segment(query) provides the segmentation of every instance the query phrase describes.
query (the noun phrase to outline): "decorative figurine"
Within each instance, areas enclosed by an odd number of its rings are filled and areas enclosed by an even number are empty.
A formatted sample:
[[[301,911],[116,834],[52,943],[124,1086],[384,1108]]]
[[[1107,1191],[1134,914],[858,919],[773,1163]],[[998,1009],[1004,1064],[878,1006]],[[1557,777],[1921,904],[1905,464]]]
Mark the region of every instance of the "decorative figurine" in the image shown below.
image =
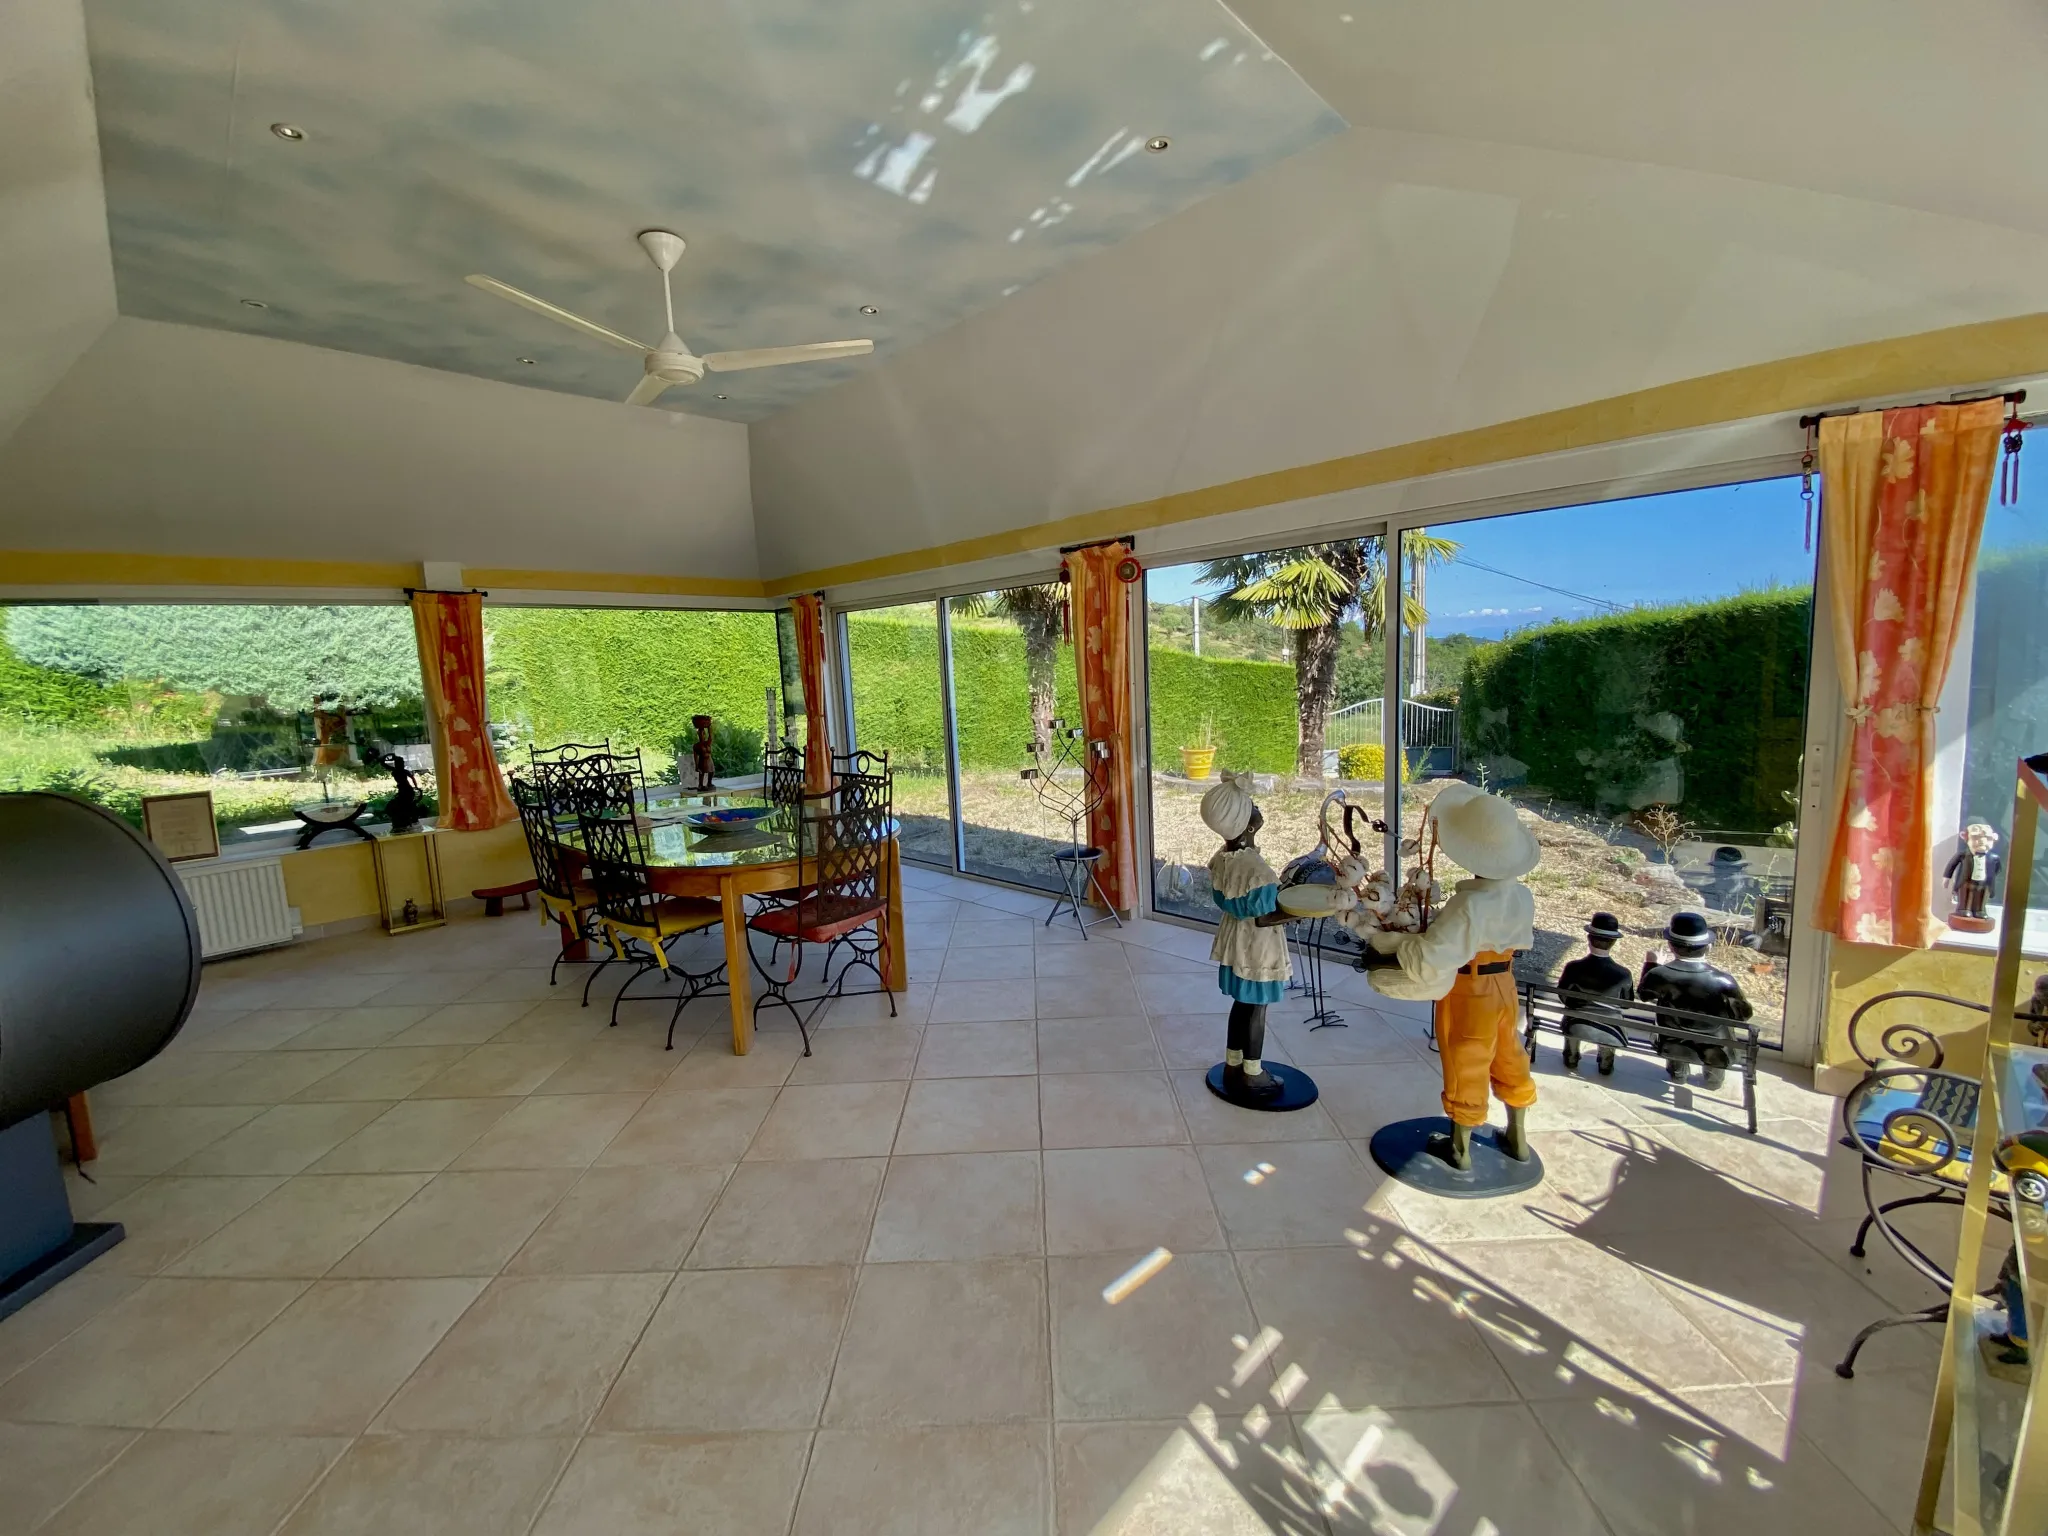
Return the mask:
[[[421,798],[410,770],[402,755],[394,751],[377,758],[377,765],[392,773],[397,788],[384,809],[391,835],[404,835],[419,831],[422,814]]]
[[[1995,850],[1999,837],[1997,831],[1987,823],[1973,820],[1960,835],[1961,846],[1943,871],[1953,893],[1954,910],[1947,920],[1949,928],[1976,933],[1990,932],[1996,925],[1985,913],[1985,907],[2002,866],[2002,857]]]
[[[1525,1115],[1537,1095],[1519,1033],[1519,999],[1511,970],[1514,951],[1533,947],[1534,900],[1521,879],[1539,864],[1540,848],[1509,802],[1460,781],[1441,791],[1429,810],[1433,835],[1446,854],[1470,874],[1419,934],[1390,928],[1368,932],[1366,963],[1373,988],[1393,998],[1431,1001],[1444,1078],[1442,1103],[1450,1122],[1447,1135],[1434,1130],[1443,1122],[1428,1119],[1387,1126],[1373,1140],[1374,1155],[1388,1171],[1434,1188],[1401,1136],[1428,1130],[1427,1150],[1462,1176],[1473,1172],[1473,1131],[1487,1124],[1489,1086],[1508,1109],[1507,1130],[1491,1137],[1491,1149],[1511,1160],[1508,1169],[1489,1164],[1489,1186],[1445,1189],[1446,1193],[1486,1193],[1533,1184],[1542,1174],[1527,1142]],[[1433,883],[1419,865],[1403,886],[1403,896],[1423,903]],[[1395,917],[1402,918],[1403,898],[1396,898]]]
[[[1202,821],[1224,841],[1208,865],[1213,901],[1222,913],[1210,957],[1218,963],[1218,986],[1231,1000],[1224,1060],[1208,1073],[1208,1087],[1227,1101],[1250,1109],[1289,1110],[1305,1107],[1317,1098],[1317,1088],[1307,1074],[1263,1061],[1267,1006],[1281,1000],[1293,972],[1282,926],[1289,917],[1278,905],[1280,878],[1257,847],[1255,838],[1264,820],[1252,797],[1252,774],[1225,770],[1199,804]]]
[[[1673,953],[1666,961],[1654,949],[1647,958],[1635,994],[1640,1002],[1738,1022],[1750,1020],[1753,1010],[1735,976],[1705,960],[1714,938],[1704,915],[1694,911],[1678,911],[1662,932]],[[1699,1040],[1660,1035],[1655,1047],[1666,1059],[1668,1075],[1675,1081],[1684,1081],[1693,1062],[1703,1066],[1703,1086],[1710,1092],[1722,1086],[1730,1057],[1725,1049]],[[1695,1034],[1714,1032],[1715,1026],[1690,1019],[1679,1025]],[[1722,1038],[1733,1038],[1723,1027]]]
[[[692,756],[697,782],[695,787],[699,792],[714,789],[713,740],[713,717],[701,714],[690,717],[695,733]]]
[[[1566,964],[1555,983],[1565,1002],[1563,1061],[1567,1071],[1577,1071],[1584,1043],[1596,1045],[1598,1071],[1601,1076],[1612,1076],[1616,1049],[1627,1044],[1616,1005],[1634,1001],[1633,981],[1627,969],[1610,957],[1613,948],[1623,932],[1613,913],[1593,912],[1585,932],[1589,954]]]

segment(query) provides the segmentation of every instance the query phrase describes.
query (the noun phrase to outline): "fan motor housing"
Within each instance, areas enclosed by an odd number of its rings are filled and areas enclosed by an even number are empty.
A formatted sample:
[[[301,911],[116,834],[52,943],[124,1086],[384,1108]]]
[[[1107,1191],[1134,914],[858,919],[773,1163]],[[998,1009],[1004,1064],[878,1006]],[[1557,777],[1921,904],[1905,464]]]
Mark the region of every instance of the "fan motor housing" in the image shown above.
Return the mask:
[[[706,370],[703,360],[687,352],[658,351],[647,355],[644,372],[659,377],[671,385],[689,385],[701,381]]]

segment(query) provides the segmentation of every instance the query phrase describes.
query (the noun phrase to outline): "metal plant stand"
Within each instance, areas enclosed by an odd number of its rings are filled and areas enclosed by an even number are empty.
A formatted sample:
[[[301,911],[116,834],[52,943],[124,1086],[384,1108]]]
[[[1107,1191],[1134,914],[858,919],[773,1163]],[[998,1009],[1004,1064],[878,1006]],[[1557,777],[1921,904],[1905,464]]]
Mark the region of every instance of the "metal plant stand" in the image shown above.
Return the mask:
[[[1349,1027],[1343,1015],[1331,1008],[1324,983],[1323,939],[1330,921],[1329,917],[1315,917],[1286,924],[1285,930],[1302,962],[1296,979],[1289,981],[1289,991],[1299,993],[1310,1006],[1307,1022],[1311,1030],[1333,1027]]]
[[[1070,912],[1085,941],[1091,928],[1110,921],[1121,927],[1121,921],[1100,882],[1097,871],[1105,850],[1086,843],[1083,829],[1107,796],[1100,772],[1108,756],[1108,742],[1086,739],[1082,730],[1068,727],[1062,719],[1052,720],[1049,740],[1032,743],[1028,749],[1035,763],[1019,775],[1030,784],[1041,807],[1070,825],[1070,846],[1051,855],[1062,889],[1044,921],[1047,927],[1064,912]],[[1104,914],[1089,919],[1081,908],[1092,892]]]

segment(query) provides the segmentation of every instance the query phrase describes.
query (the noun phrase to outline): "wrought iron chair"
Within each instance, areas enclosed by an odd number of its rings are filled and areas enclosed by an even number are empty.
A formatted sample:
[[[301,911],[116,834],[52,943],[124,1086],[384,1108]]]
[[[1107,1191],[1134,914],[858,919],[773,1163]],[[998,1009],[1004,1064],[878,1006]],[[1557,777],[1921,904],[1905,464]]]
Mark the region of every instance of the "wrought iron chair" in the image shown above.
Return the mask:
[[[776,807],[795,807],[801,803],[808,792],[805,757],[802,750],[790,744],[767,756],[764,769],[764,785],[768,799]]]
[[[665,895],[655,890],[645,851],[635,819],[630,814],[579,816],[579,825],[599,922],[617,958],[638,962],[614,1001],[610,1023],[616,1027],[618,1008],[636,978],[657,968],[665,979],[681,980],[684,990],[677,996],[668,1026],[667,1047],[672,1050],[676,1023],[685,1006],[699,996],[723,992],[727,973],[723,961],[708,971],[693,972],[674,964],[668,947],[677,938],[718,926],[723,911],[717,901]]]
[[[862,749],[855,749],[843,754],[830,754],[829,759],[835,778],[846,773],[887,778],[890,774],[889,755],[886,750],[878,753]]]
[[[758,911],[747,920],[750,933],[764,934],[775,943],[769,961],[764,963],[749,943],[749,955],[764,985],[753,1006],[757,1021],[762,1007],[773,1004],[786,1009],[798,1025],[805,1055],[810,1055],[809,1025],[828,1001],[845,996],[888,993],[892,1018],[897,1011],[886,981],[890,945],[901,941],[887,931],[888,887],[888,842],[893,832],[892,780],[882,775],[844,774],[831,791],[804,798],[795,809],[799,877],[793,900]],[[807,946],[823,946],[822,991],[804,999],[791,996]],[[847,977],[856,966],[872,971],[879,985],[852,994],[846,990]],[[789,947],[790,960],[777,969],[784,945]]]
[[[594,942],[602,937],[596,918],[596,892],[590,885],[576,881],[561,857],[556,822],[539,787],[516,775],[508,786],[518,812],[538,883],[541,923],[559,925],[563,943],[550,969],[550,984],[555,986],[557,969],[563,963],[592,965],[583,990],[583,1006],[588,1006],[591,984],[614,956],[609,954],[597,959],[570,955],[569,945],[580,940]]]
[[[1934,1003],[1989,1016],[1987,1005],[1938,993],[1902,989],[1873,996],[1853,1011],[1848,1025],[1849,1043],[1870,1071],[1844,1099],[1842,1110],[1843,1143],[1859,1153],[1862,1194],[1867,1211],[1849,1251],[1862,1258],[1873,1226],[1905,1263],[1937,1287],[1941,1299],[1925,1308],[1879,1319],[1859,1331],[1835,1372],[1850,1379],[1864,1343],[1878,1332],[1896,1326],[1943,1321],[1948,1313],[1953,1274],[1895,1224],[1899,1211],[1936,1206],[1962,1207],[1974,1152],[1980,1089],[1978,1078],[1941,1069],[1946,1054],[1939,1035],[1918,1018],[1893,1023],[1872,1037],[1863,1021],[1878,1007],[1904,1000]],[[1994,1171],[1989,1213],[2011,1223],[2009,1186],[2003,1174]],[[1900,1180],[1909,1192],[1873,1179],[1874,1173]]]

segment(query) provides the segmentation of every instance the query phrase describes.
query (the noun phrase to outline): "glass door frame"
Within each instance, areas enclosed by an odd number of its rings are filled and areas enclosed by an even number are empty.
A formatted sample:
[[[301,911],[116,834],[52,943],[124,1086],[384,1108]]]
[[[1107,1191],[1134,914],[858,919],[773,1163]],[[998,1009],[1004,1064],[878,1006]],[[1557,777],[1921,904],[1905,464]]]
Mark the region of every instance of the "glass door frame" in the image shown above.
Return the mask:
[[[1141,550],[1147,568],[1187,564],[1257,548],[1279,548],[1343,538],[1378,536],[1387,552],[1387,578],[1402,592],[1408,579],[1407,532],[1494,518],[1793,476],[1801,472],[1796,449],[1781,453],[1641,475],[1624,475],[1510,495],[1403,510],[1378,519],[1297,526],[1268,541],[1229,540],[1167,551]],[[1792,1063],[1816,1062],[1826,1019],[1831,955],[1830,938],[1809,921],[1809,893],[1819,888],[1828,851],[1825,836],[1801,838],[1795,858],[1795,897],[1781,1055]],[[1802,733],[1805,749],[1800,810],[1802,825],[1821,827],[1829,810],[1842,701],[1826,615],[1827,587],[1816,540],[1813,630]],[[1157,908],[1153,890],[1150,698],[1147,625],[1150,602],[1141,598],[1133,656],[1133,697],[1144,702],[1145,727],[1134,760],[1146,814],[1133,817],[1140,873],[1140,912],[1147,919],[1198,928],[1207,924]],[[1405,627],[1397,620],[1384,628],[1385,662],[1382,695],[1382,740],[1385,765],[1384,804],[1400,809],[1400,759],[1389,738],[1398,731]],[[1399,819],[1391,816],[1383,854],[1389,869],[1397,862]]]
[[[854,703],[855,680],[847,622],[852,615],[884,609],[934,605],[938,635],[942,739],[947,780],[952,849],[951,873],[1036,894],[1047,894],[1038,887],[1016,884],[967,869],[957,714],[953,672],[951,599],[1015,587],[1048,584],[1058,581],[1058,565],[975,583],[954,583],[947,586],[841,604],[828,602],[828,633],[837,656],[838,684],[833,691],[842,722],[842,736],[848,751],[859,750]],[[941,869],[949,867],[905,853],[904,858],[923,867]]]

